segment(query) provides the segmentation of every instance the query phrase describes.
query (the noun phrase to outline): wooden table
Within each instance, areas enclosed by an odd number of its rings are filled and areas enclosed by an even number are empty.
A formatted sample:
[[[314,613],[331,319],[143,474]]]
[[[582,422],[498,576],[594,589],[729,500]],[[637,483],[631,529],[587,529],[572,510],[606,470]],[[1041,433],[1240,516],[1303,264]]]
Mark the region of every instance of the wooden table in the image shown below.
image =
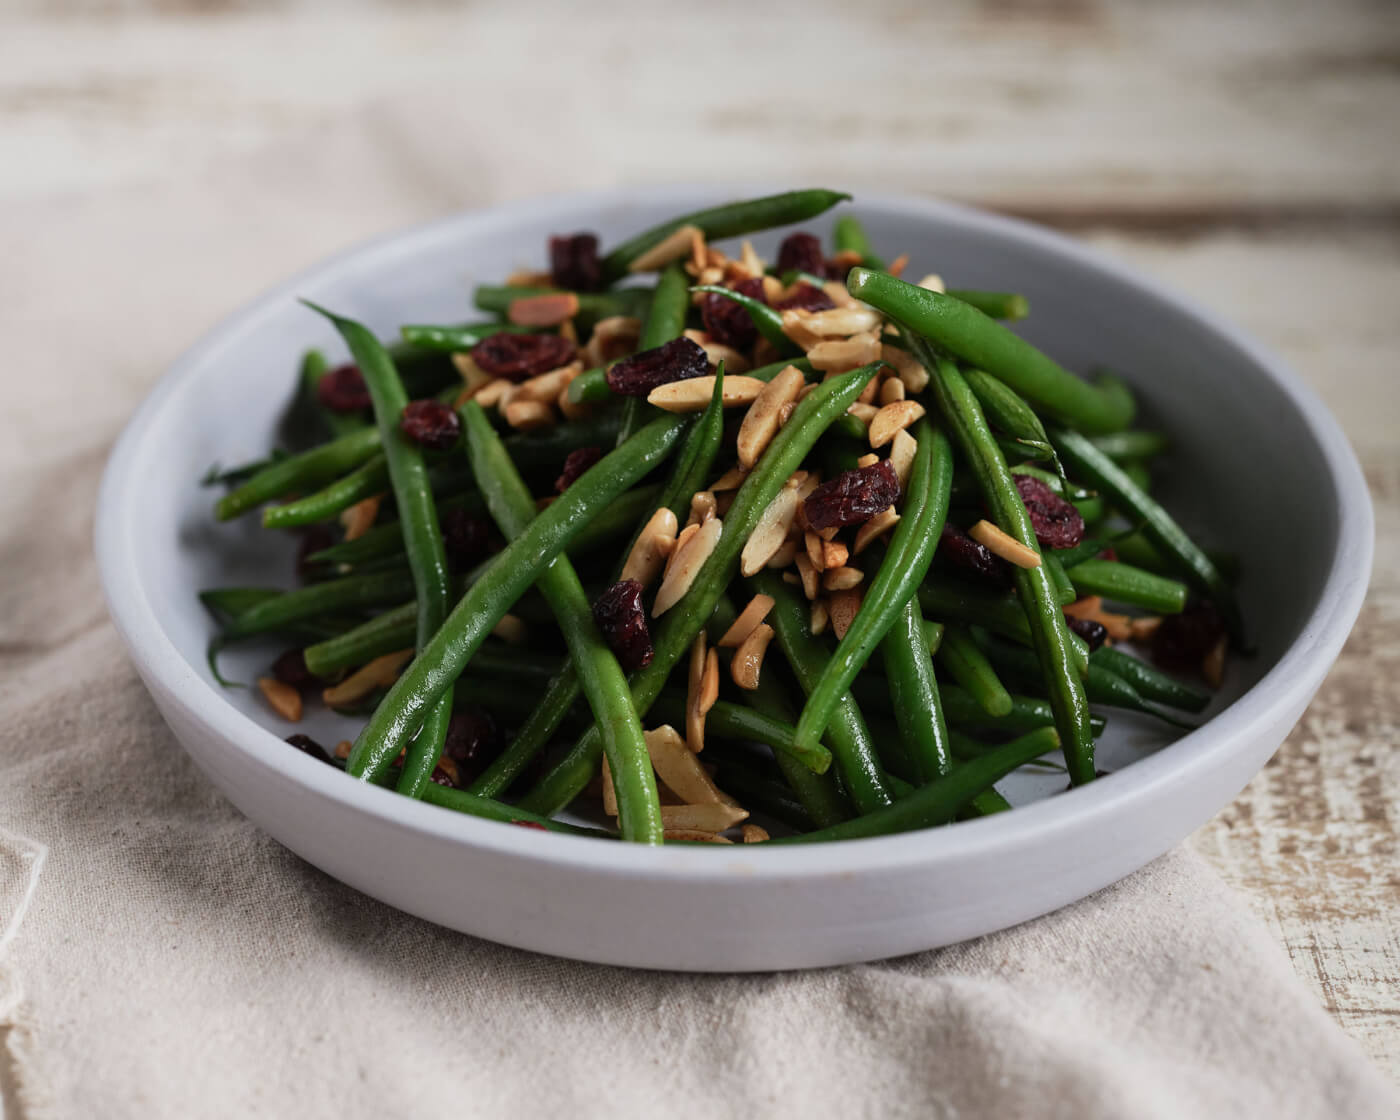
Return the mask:
[[[1400,7],[1382,0],[1323,4],[1097,3],[1092,0],[988,0],[960,5],[848,4],[812,0],[788,13],[757,5],[688,5],[672,16],[654,3],[546,11],[546,5],[382,6],[323,16],[309,3],[230,15],[219,5],[166,2],[90,19],[38,3],[0,18],[0,200],[150,181],[312,130],[354,109],[425,88],[505,118],[499,136],[531,139],[506,166],[463,167],[500,195],[610,183],[714,178],[861,184],[968,199],[1066,228],[1214,305],[1290,359],[1341,419],[1364,463],[1378,510],[1378,562],[1365,612],[1335,671],[1284,748],[1231,807],[1191,838],[1268,923],[1322,1003],[1381,1065],[1400,1077],[1400,863],[1397,858],[1400,637],[1400,394],[1395,366],[1400,349],[1400,144]]]

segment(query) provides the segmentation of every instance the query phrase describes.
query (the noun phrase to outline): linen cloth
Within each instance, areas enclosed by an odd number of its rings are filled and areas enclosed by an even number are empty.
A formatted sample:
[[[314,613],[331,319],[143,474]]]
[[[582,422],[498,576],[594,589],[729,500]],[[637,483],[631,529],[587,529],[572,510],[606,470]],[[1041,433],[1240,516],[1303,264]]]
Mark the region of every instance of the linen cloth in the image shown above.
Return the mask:
[[[122,423],[174,355],[226,312],[274,280],[359,237],[460,207],[550,188],[607,182],[606,166],[579,159],[561,184],[551,154],[476,164],[461,153],[491,151],[503,122],[467,120],[418,102],[367,111],[300,144],[224,165],[186,182],[23,204],[0,215],[0,335],[7,343],[0,435],[0,930],[0,1098],[7,1117],[373,1116],[1044,1117],[1379,1117],[1400,1115],[1400,1095],[1313,1002],[1277,946],[1207,866],[1183,849],[1063,912],[972,943],[876,964],[792,974],[692,976],[630,971],[545,958],[440,929],[365,898],[309,867],[250,825],[195,770],[157,716],[104,613],[89,541],[99,470]],[[463,146],[443,151],[451,128]]]

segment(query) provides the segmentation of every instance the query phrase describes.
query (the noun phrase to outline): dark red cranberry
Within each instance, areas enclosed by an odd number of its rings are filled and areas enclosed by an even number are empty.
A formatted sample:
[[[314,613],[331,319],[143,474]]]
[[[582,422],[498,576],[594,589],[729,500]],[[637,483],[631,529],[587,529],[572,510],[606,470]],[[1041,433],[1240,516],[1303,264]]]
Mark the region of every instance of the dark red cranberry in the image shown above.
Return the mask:
[[[796,286],[787,297],[773,305],[778,310],[795,309],[813,311],[829,310],[837,305],[822,289],[805,282]]]
[[[490,524],[482,518],[473,515],[461,508],[452,508],[441,514],[440,527],[443,534],[445,549],[449,563],[459,570],[467,569],[485,557],[490,551],[492,534]]]
[[[605,591],[593,606],[593,615],[598,626],[624,671],[631,672],[649,664],[653,656],[653,646],[644,608],[642,604],[642,586],[638,581],[629,579],[617,582]]]
[[[469,705],[453,713],[446,733],[443,755],[456,766],[459,781],[466,783],[478,776],[498,753],[498,733],[495,721],[485,709],[475,705]]]
[[[598,446],[586,446],[570,452],[564,462],[561,473],[555,482],[555,493],[562,493],[575,481],[600,460],[604,450]]]
[[[321,683],[307,667],[303,650],[298,648],[285,650],[272,665],[272,675],[278,680],[304,692]]]
[[[706,352],[691,339],[681,337],[649,350],[643,351],[617,362],[608,369],[606,376],[609,387],[614,394],[625,396],[644,397],[657,387],[674,381],[707,375],[710,371]]]
[[[818,276],[824,276],[826,263],[820,240],[816,236],[803,232],[790,234],[782,243],[779,250],[776,271],[781,275],[794,270],[808,273]]]
[[[429,450],[444,451],[451,449],[457,442],[461,432],[461,423],[456,411],[444,402],[430,398],[410,402],[404,409],[400,419],[400,430],[412,441]]]
[[[1013,585],[1014,573],[1010,564],[967,535],[962,529],[945,522],[938,547],[938,554],[948,562],[962,571],[1000,589],[1006,589]]]
[[[715,341],[739,350],[745,350],[754,345],[758,337],[758,331],[748,310],[736,301],[714,293],[706,293],[701,306],[702,319],[706,330]],[[734,292],[766,303],[762,279],[756,277],[743,280],[732,286]]]
[[[521,827],[543,831],[549,831],[545,826],[537,822],[520,819],[514,819],[509,822],[510,824]]]
[[[457,788],[458,783],[454,778],[454,770],[439,762],[434,768],[430,775],[430,781],[434,784],[448,788]]]
[[[1176,670],[1194,670],[1199,668],[1206,654],[1212,650],[1225,633],[1224,623],[1214,606],[1207,601],[1200,601],[1190,605],[1180,614],[1165,616],[1153,633],[1151,639],[1151,654],[1154,661],[1164,668]]]
[[[317,383],[317,398],[324,407],[336,413],[350,413],[367,409],[371,406],[371,398],[363,376],[357,366],[351,364],[338,367],[326,372]]]
[[[471,358],[486,374],[516,382],[564,366],[573,359],[576,349],[573,343],[558,335],[499,332],[484,339],[471,350]]]
[[[1083,639],[1088,645],[1091,652],[1101,647],[1108,636],[1108,631],[1102,623],[1090,618],[1080,618],[1067,616],[1067,622],[1069,629]]]
[[[329,753],[317,742],[309,736],[301,733],[296,733],[286,738],[286,742],[304,753],[320,761],[334,765],[334,762]]]
[[[316,524],[306,529],[301,535],[297,551],[296,570],[299,576],[307,576],[311,567],[309,557],[334,545],[334,533],[327,524]]]
[[[602,285],[602,274],[598,256],[598,238],[592,233],[577,233],[572,235],[551,237],[549,241],[552,281],[558,287],[574,291],[597,291]]]
[[[1114,562],[1118,562],[1118,555],[1112,546],[1103,549],[1097,554],[1097,558],[1108,561]]]
[[[817,530],[863,523],[892,505],[899,496],[899,481],[893,465],[887,460],[882,460],[870,466],[847,471],[814,489],[804,502],[804,510],[809,527]]]
[[[1057,495],[1041,480],[1017,473],[1014,478],[1021,497],[1030,515],[1037,539],[1042,548],[1063,549],[1074,547],[1083,539],[1085,528],[1083,518],[1072,504]]]

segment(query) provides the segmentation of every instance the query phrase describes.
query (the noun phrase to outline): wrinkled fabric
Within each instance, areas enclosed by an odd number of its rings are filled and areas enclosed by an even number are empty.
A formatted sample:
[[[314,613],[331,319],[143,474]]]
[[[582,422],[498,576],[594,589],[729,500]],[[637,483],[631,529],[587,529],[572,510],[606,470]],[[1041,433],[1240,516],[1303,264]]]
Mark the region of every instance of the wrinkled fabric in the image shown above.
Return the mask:
[[[501,140],[506,122],[453,119],[455,144],[443,151],[441,108],[414,104],[376,109],[296,145],[215,169],[194,181],[13,206],[0,215],[0,321],[7,344],[0,429],[0,929],[0,1098],[7,1117],[439,1116],[974,1117],[1376,1117],[1400,1115],[1400,1097],[1314,1002],[1263,928],[1199,858],[1179,850],[1104,892],[1041,920],[964,945],[886,962],[795,974],[692,976],[620,970],[531,955],[438,928],[363,897],[305,864],[244,820],[194,768],[156,714],[105,615],[89,543],[99,470],[120,426],[176,353],[231,309],[273,281],[362,236],[468,205],[569,185],[525,160],[473,175],[463,155]],[[578,181],[606,182],[603,166],[577,168]]]

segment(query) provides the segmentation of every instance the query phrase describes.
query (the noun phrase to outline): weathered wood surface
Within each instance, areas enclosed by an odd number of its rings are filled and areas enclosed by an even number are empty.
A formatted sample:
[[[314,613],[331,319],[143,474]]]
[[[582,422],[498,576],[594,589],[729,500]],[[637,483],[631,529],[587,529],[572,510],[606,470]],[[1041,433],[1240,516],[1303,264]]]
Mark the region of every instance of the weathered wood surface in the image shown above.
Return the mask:
[[[248,15],[219,2],[34,3],[0,13],[0,200],[152,180],[292,136],[366,105],[419,89],[441,90],[443,103],[483,105],[480,124],[461,174],[498,196],[627,181],[758,178],[826,181],[953,195],[1068,227],[1214,304],[1289,358],[1338,414],[1362,457],[1378,508],[1377,566],[1366,610],[1338,665],[1289,742],[1236,802],[1192,839],[1263,916],[1323,1003],[1381,1064],[1400,1077],[1400,864],[1396,853],[1400,760],[1400,485],[1397,282],[1400,259],[1400,7],[1390,2],[1101,4],[1088,0],[995,0],[957,5],[807,3],[801,6],[614,4],[580,11],[514,4],[337,8],[332,22],[312,4],[260,4]]]

